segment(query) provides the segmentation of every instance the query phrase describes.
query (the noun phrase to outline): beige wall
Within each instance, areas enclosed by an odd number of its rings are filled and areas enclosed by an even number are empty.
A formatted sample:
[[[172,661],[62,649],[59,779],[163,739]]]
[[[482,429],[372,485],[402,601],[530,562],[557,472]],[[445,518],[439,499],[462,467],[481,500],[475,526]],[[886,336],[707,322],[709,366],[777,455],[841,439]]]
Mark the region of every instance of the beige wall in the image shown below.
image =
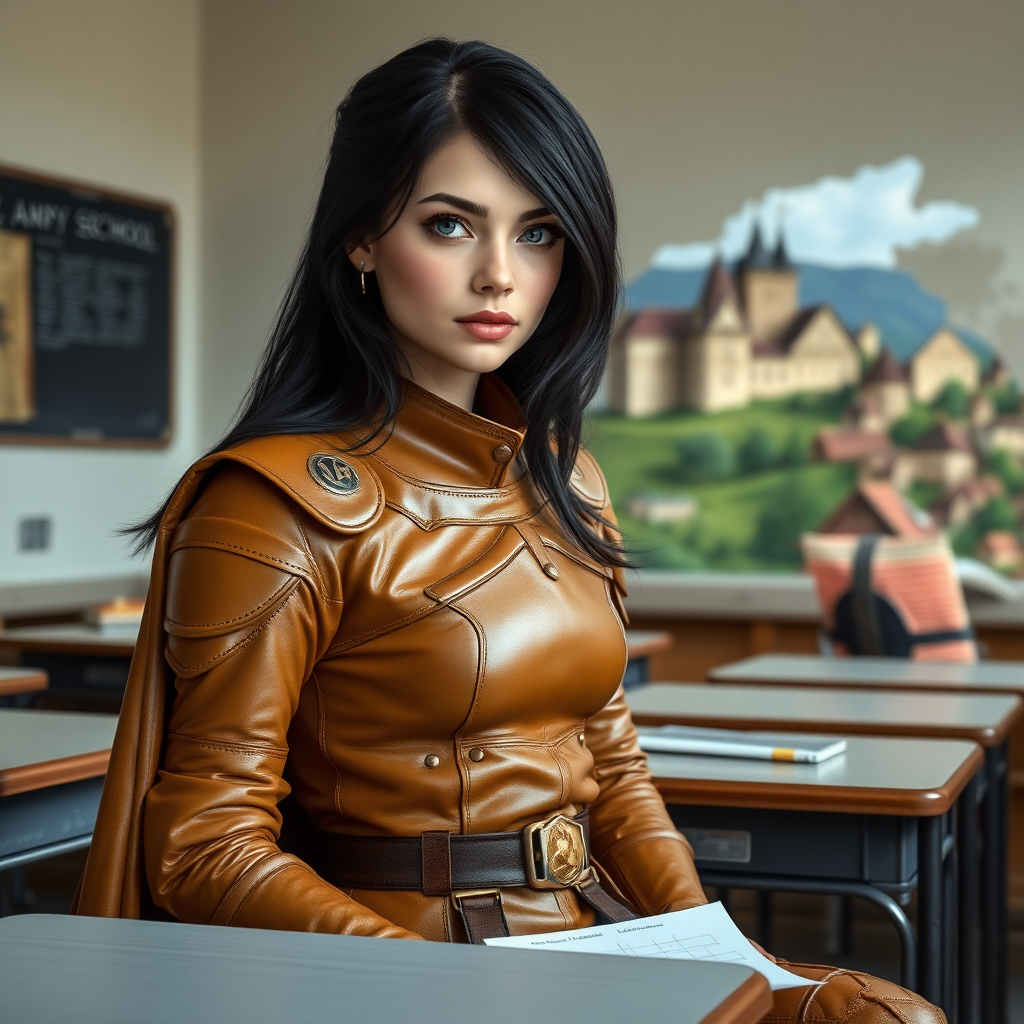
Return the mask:
[[[179,224],[175,438],[170,448],[156,452],[0,446],[0,585],[123,575],[140,565],[123,560],[124,545],[113,530],[153,508],[195,453],[198,406],[195,383],[198,345],[199,191],[199,61],[200,7],[198,0],[0,0],[0,162],[168,200],[175,206]],[[45,514],[53,518],[53,545],[48,552],[19,553],[16,549],[18,519]]]
[[[827,174],[849,175],[864,163],[882,164],[907,153],[920,157],[927,171],[921,199],[953,199],[978,206],[983,222],[948,251],[917,252],[910,259],[926,281],[949,289],[958,317],[980,328],[998,327],[1016,371],[1024,371],[1024,60],[1024,4],[992,0],[860,0],[856,3],[815,0],[558,0],[525,0],[505,5],[456,0],[391,0],[382,4],[304,0],[208,0],[204,7],[204,194],[206,215],[204,317],[208,374],[205,379],[203,432],[208,439],[222,428],[246,380],[299,245],[329,136],[331,111],[355,76],[425,35],[481,36],[519,51],[544,68],[587,118],[601,142],[616,183],[622,217],[622,247],[627,271],[639,272],[657,244],[715,238],[723,217],[768,187],[805,184]]]
[[[992,0],[866,0],[844,4],[830,0],[558,0],[523,0],[509,6],[461,0],[393,0],[376,4],[337,0],[0,0],[0,160],[170,199],[180,223],[177,435],[173,448],[160,454],[0,447],[0,582],[115,574],[124,568],[111,528],[151,506],[199,448],[222,432],[244,388],[295,259],[318,184],[334,107],[356,75],[427,35],[482,36],[534,59],[579,107],[602,143],[619,193],[625,269],[639,272],[657,244],[714,238],[724,216],[771,185],[797,185],[912,153],[927,169],[922,199],[956,199],[979,207],[983,224],[952,246],[907,258],[927,282],[946,289],[961,320],[999,334],[1017,371],[1024,370],[1024,76],[1024,4]],[[55,516],[56,546],[52,554],[17,556],[13,546],[17,518],[38,512]]]

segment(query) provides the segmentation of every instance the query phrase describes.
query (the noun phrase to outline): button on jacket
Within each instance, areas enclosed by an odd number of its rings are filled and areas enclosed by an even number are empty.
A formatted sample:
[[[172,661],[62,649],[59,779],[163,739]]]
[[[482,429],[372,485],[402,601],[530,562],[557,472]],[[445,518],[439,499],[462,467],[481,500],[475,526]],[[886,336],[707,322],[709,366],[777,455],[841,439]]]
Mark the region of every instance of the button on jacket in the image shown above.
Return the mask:
[[[478,395],[482,416],[465,412],[412,385],[387,438],[353,455],[330,436],[277,436],[249,442],[193,466],[169,508],[158,543],[149,599],[79,904],[79,912],[139,916],[153,903],[180,920],[284,929],[465,941],[461,923],[449,899],[416,892],[336,889],[278,844],[282,818],[277,805],[290,791],[321,831],[369,836],[418,836],[422,831],[508,832],[555,815],[589,810],[592,851],[607,885],[644,914],[704,903],[688,845],[672,824],[652,783],[619,686],[625,664],[621,574],[599,565],[566,540],[521,464],[522,424],[516,403],[496,378],[484,377]],[[512,934],[586,926],[594,916],[572,891],[523,888],[502,890]],[[604,479],[590,455],[580,453],[572,484],[606,519],[611,516]]]

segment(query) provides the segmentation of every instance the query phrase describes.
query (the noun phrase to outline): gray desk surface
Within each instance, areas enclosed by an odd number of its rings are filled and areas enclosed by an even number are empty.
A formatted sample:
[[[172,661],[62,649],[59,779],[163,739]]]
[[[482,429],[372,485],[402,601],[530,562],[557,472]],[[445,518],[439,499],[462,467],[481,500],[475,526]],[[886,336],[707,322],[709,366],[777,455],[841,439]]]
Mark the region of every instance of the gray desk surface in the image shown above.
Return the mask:
[[[35,788],[104,774],[117,722],[117,715],[16,709],[0,709],[0,796]]]
[[[917,661],[907,659],[862,657],[832,658],[810,655],[769,654],[743,660],[713,669],[707,677],[714,682],[860,687],[1015,693],[1024,695],[1024,662],[991,661],[969,664]]]
[[[502,949],[419,942],[110,919],[26,915],[0,919],[0,1020],[13,1023],[41,1021],[54,1024],[181,1024],[185,1021],[216,1021],[220,1024],[271,1024],[330,1021],[448,1024],[455,1019],[501,1024],[547,1021],[621,1022],[627,1020],[681,1024],[756,1024],[770,1006],[766,981],[749,968],[731,964]]]
[[[650,770],[661,793],[668,802],[910,816],[932,816],[946,812],[984,761],[981,749],[973,742],[961,740],[848,736],[846,752],[817,765],[735,758],[649,753]],[[638,732],[650,731],[650,727],[640,726]]]
[[[679,723],[717,728],[750,729],[777,729],[801,732],[845,733],[969,739],[986,747],[1001,744],[1024,707],[1021,697],[1013,695],[799,687],[658,683],[632,689],[625,696],[637,724],[649,725]]]

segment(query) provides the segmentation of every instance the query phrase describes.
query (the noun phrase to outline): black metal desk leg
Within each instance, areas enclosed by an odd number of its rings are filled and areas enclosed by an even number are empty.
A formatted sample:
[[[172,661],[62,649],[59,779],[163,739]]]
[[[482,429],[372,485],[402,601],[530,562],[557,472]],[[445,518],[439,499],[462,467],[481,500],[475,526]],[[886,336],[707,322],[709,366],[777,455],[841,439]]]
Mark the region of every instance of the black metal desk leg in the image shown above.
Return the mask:
[[[942,854],[943,820],[941,816],[921,817],[918,822],[918,863],[919,877],[918,900],[918,941],[919,945],[918,992],[927,1000],[941,1007],[943,1003],[942,967],[943,959]]]
[[[981,814],[983,843],[980,904],[981,910],[981,1019],[984,1024],[1007,1024],[1007,983],[1006,850],[1009,801],[1007,748],[1005,743],[999,747],[986,750],[986,787]]]
[[[979,867],[978,846],[978,802],[979,780],[976,775],[966,786],[958,802],[957,827],[958,875],[958,975],[959,979],[958,1000],[958,1024],[978,1024],[979,964],[977,942],[979,888],[978,871]]]

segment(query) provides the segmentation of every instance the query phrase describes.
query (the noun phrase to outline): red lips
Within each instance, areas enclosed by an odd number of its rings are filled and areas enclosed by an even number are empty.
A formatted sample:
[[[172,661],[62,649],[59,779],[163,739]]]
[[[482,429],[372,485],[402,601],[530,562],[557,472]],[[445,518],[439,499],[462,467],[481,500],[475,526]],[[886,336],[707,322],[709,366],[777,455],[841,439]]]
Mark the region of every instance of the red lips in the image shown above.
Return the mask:
[[[503,311],[494,312],[490,311],[482,311],[463,317],[457,318],[457,322],[462,323],[479,322],[486,323],[515,325],[518,322],[511,315]]]

